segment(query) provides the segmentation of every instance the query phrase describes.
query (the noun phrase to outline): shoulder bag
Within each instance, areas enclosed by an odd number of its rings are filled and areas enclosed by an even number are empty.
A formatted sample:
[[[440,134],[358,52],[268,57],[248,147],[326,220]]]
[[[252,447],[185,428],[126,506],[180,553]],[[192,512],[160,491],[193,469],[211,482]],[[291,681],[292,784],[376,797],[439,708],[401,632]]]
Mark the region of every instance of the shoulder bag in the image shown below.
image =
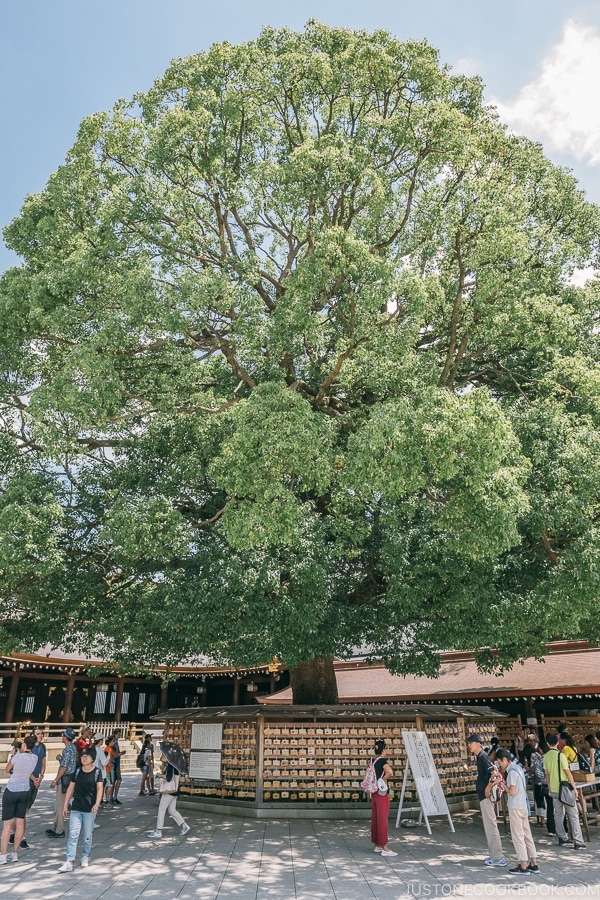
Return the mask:
[[[570,782],[568,781],[561,780],[560,751],[557,755],[557,760],[559,783],[558,800],[564,805],[570,807],[576,807],[576,793]]]

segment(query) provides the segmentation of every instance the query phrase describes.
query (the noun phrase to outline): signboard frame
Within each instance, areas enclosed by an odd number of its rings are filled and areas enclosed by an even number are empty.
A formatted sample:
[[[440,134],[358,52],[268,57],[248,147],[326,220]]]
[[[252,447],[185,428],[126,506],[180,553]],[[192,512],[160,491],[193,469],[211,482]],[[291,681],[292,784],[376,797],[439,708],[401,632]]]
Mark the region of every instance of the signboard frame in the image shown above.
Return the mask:
[[[402,730],[402,736],[406,753],[406,765],[395,827],[399,827],[402,813],[419,810],[419,825],[424,818],[428,834],[432,835],[429,819],[435,816],[447,816],[451,831],[455,833],[455,828],[451,817],[427,737],[425,731],[409,730]],[[419,807],[404,807],[404,798],[409,787],[415,787],[419,803]]]

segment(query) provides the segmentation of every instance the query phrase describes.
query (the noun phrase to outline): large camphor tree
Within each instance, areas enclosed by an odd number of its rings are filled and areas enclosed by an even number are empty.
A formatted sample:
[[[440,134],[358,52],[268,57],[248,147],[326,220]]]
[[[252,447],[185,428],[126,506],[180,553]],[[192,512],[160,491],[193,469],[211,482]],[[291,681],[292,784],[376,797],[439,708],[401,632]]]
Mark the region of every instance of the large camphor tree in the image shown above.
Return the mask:
[[[199,653],[245,666],[277,658],[291,669],[295,702],[336,700],[331,661],[360,645],[398,672],[436,673],[439,648],[476,650],[480,666],[508,665],[553,637],[599,639],[600,382],[597,281],[575,288],[572,272],[597,260],[599,216],[568,173],[551,165],[537,145],[507,132],[483,100],[480,80],[450,74],[427,43],[401,43],[387,34],[333,29],[311,22],[303,33],[266,28],[257,40],[240,46],[217,44],[206,53],[176,61],[148,92],[86,119],[64,164],[5,231],[7,242],[23,259],[0,282],[0,608],[3,652],[48,643],[97,654],[130,669],[190,659]]]

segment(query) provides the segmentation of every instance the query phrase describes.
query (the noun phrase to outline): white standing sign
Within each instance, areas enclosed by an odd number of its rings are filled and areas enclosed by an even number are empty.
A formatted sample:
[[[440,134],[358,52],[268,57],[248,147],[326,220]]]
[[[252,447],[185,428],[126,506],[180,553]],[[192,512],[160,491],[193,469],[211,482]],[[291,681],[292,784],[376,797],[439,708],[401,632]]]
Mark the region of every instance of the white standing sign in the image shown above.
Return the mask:
[[[407,756],[399,807],[395,827],[399,826],[402,812],[412,811],[418,809],[420,813],[419,824],[424,817],[429,835],[431,831],[429,823],[429,817],[443,815],[447,816],[452,831],[455,831],[446,800],[439,778],[429,743],[425,732],[403,730],[402,735]],[[419,801],[419,807],[403,808],[407,787],[414,785]]]

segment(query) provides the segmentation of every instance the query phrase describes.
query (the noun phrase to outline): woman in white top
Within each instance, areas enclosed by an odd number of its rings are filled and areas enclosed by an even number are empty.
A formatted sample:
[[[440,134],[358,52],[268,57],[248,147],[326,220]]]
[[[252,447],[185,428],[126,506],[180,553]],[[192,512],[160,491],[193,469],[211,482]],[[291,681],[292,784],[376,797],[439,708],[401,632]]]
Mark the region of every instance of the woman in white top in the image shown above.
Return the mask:
[[[100,734],[94,735],[94,747],[96,751],[96,755],[94,763],[95,767],[101,771],[104,785],[106,786],[106,768],[109,763],[109,757],[104,748],[104,736]]]
[[[12,861],[17,861],[19,847],[24,834],[26,813],[30,794],[30,786],[32,782],[38,788],[40,780],[32,775],[39,758],[31,752],[36,741],[35,735],[28,735],[21,746],[21,751],[15,753],[7,763],[5,771],[9,778],[2,797],[2,832],[0,842],[0,866]],[[11,825],[13,818],[15,822],[14,851],[7,855],[11,830]]]

